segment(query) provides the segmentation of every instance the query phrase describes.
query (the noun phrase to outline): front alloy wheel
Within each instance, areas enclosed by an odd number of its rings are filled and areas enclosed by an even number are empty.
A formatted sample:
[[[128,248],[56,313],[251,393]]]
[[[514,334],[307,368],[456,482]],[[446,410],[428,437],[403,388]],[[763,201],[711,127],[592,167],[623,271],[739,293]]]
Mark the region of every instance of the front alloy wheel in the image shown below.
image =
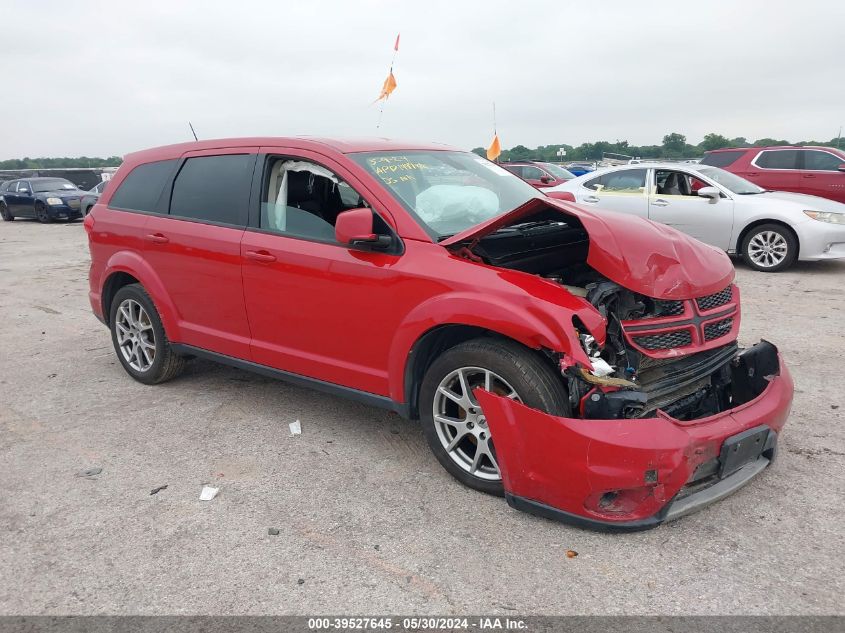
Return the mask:
[[[473,393],[473,389],[480,387],[486,390],[521,402],[521,398],[513,387],[500,376],[490,370],[479,367],[461,367],[444,377],[437,389],[433,407],[433,417],[438,439],[451,460],[469,474],[484,480],[499,481],[501,477],[491,436],[484,416]]]
[[[510,340],[491,336],[466,341],[444,351],[428,367],[419,389],[419,410],[422,427],[428,444],[440,464],[454,477],[469,487],[491,494],[502,495],[504,491],[500,467],[503,446],[496,447],[484,413],[479,406],[473,391],[479,388],[554,415],[569,415],[569,406],[567,392],[562,378],[550,361],[539,353]]]
[[[40,203],[35,206],[36,219],[40,222],[46,224],[52,222],[52,218],[49,214],[47,207]]]

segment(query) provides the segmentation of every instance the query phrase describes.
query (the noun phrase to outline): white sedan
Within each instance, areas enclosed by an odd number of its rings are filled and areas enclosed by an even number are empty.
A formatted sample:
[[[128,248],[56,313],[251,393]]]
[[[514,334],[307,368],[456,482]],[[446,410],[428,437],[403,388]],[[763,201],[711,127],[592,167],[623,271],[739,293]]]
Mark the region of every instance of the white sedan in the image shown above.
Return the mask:
[[[558,186],[543,190],[549,196],[572,201],[584,206],[633,214],[672,226],[704,242],[742,256],[753,269],[770,272],[783,271],[796,260],[815,260],[845,258],[845,204],[819,197],[792,193],[768,191],[736,175],[712,166],[670,163],[650,163],[609,168],[583,175]]]

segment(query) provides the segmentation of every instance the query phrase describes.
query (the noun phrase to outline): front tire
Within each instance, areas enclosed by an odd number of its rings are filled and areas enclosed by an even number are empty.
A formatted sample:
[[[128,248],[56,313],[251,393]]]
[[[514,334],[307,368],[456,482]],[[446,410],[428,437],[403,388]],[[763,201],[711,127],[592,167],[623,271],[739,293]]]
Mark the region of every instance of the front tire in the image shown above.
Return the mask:
[[[465,485],[486,493],[500,496],[504,493],[494,444],[482,412],[471,390],[478,386],[554,415],[568,416],[570,411],[566,390],[561,379],[538,354],[512,341],[497,339],[474,339],[458,345],[441,354],[427,370],[420,389],[420,416],[425,436],[434,455],[448,472]]]
[[[140,284],[130,284],[119,289],[112,302],[109,320],[113,343],[117,356],[127,373],[136,380],[145,384],[158,384],[172,379],[182,372],[187,360],[174,352],[168,340],[159,316],[152,301]]]
[[[15,217],[10,211],[5,203],[0,204],[0,215],[3,221],[9,222],[14,221]]]
[[[52,222],[53,220],[50,216],[48,211],[45,205],[41,203],[37,203],[35,209],[36,219],[43,224],[47,224]]]
[[[771,223],[758,226],[750,230],[743,239],[741,250],[744,259],[749,266],[755,270],[766,272],[780,272],[791,266],[798,256],[798,241],[793,232],[780,224]]]

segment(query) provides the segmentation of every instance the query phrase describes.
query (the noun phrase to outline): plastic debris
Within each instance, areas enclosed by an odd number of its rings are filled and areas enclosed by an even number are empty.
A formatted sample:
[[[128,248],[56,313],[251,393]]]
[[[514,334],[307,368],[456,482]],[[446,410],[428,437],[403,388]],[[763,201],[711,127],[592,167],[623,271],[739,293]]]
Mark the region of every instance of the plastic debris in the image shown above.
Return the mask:
[[[215,498],[219,491],[219,488],[214,487],[205,485],[201,491],[200,500],[205,501],[209,501]]]
[[[159,492],[168,488],[168,485],[163,485],[155,488],[150,491],[150,496],[155,495]]]
[[[277,528],[272,527],[268,528],[268,535],[271,535],[276,536],[280,534],[280,530]]]
[[[290,432],[292,436],[301,435],[301,424],[298,418],[295,422],[289,424]]]
[[[76,476],[81,477],[89,477],[97,475],[102,472],[102,467],[93,467],[88,469],[83,470],[76,473]]]

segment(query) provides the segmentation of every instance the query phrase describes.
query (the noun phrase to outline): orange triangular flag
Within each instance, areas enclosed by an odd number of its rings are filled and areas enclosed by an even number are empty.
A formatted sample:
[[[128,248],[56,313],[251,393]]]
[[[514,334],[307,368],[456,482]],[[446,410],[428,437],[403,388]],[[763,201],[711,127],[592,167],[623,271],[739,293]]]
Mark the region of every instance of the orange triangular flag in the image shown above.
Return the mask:
[[[391,70],[388,76],[385,80],[380,94],[376,100],[387,99],[392,92],[396,89],[397,85],[396,80]]]
[[[492,161],[499,157],[501,152],[500,142],[496,133],[491,144],[487,149],[487,158]]]

